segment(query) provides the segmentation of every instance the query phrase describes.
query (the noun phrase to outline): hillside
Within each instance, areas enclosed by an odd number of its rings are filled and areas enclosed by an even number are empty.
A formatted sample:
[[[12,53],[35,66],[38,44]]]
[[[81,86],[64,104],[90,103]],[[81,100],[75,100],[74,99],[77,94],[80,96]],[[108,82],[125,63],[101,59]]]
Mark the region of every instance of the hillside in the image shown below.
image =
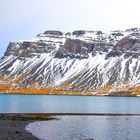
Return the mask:
[[[107,33],[100,31],[91,31],[79,30],[75,31],[66,33],[59,31],[50,30],[43,33],[38,34],[35,38],[28,40],[23,40],[16,42],[10,42],[4,55],[0,61],[0,92],[5,93],[21,93],[48,94],[63,94],[106,95],[124,95],[131,96],[140,95],[140,28],[132,28],[125,31],[120,31],[118,30]]]

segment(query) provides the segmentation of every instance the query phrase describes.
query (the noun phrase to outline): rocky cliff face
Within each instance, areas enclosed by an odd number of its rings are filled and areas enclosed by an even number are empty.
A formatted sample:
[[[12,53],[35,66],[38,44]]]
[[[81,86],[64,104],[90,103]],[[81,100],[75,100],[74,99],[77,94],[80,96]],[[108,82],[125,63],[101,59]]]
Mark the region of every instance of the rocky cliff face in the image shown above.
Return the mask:
[[[34,38],[30,40],[14,42],[9,43],[6,51],[4,57],[0,61],[0,91],[3,92],[13,93],[22,92],[28,91],[28,93],[52,93],[56,92],[55,94],[59,93],[74,94],[94,94],[129,95],[139,95],[140,75],[140,62],[139,58],[140,54],[140,29],[135,28],[124,31],[115,31],[108,33],[104,33],[101,31],[88,31],[80,30],[72,32],[64,33],[60,31],[49,30],[39,34]]]

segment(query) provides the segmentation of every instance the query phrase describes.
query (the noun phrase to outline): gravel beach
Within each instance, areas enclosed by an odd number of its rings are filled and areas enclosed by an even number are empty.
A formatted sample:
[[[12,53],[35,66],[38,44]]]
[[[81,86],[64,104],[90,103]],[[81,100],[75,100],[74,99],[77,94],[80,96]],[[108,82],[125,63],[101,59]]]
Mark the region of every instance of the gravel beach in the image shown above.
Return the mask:
[[[26,125],[32,121],[22,121],[14,120],[10,120],[4,119],[6,120],[0,119],[0,140],[37,140],[39,139],[35,138],[29,133],[25,130]]]
[[[26,125],[32,122],[37,121],[44,120],[48,120],[52,119],[49,115],[33,114],[0,114],[0,140],[38,140],[37,138],[33,137],[30,133],[25,130]]]
[[[25,130],[26,125],[28,125],[30,123],[40,121],[48,121],[54,119],[58,119],[57,116],[91,116],[106,117],[104,116],[112,117],[112,118],[116,116],[117,117],[122,117],[127,120],[128,116],[129,118],[133,117],[136,118],[140,116],[140,114],[99,114],[91,113],[87,114],[81,113],[74,114],[76,113],[48,113],[50,114],[44,113],[10,113],[6,114],[0,113],[0,140],[39,140],[36,138],[30,133]],[[139,122],[139,119],[136,120]]]

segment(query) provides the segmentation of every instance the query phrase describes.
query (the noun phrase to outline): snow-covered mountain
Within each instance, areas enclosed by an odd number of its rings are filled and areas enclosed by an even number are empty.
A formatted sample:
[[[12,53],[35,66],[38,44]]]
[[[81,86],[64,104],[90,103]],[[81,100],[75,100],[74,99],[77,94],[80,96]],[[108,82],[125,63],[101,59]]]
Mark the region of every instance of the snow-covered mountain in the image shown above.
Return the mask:
[[[39,34],[33,39],[15,42],[10,42],[4,56],[0,61],[0,91],[8,93],[38,93],[73,94],[99,94],[122,95],[136,95],[140,94],[139,90],[140,82],[140,28],[132,28],[125,31],[121,31],[117,30],[109,33],[105,33],[101,31],[88,31],[80,30],[72,32],[64,33],[60,31],[49,30]]]

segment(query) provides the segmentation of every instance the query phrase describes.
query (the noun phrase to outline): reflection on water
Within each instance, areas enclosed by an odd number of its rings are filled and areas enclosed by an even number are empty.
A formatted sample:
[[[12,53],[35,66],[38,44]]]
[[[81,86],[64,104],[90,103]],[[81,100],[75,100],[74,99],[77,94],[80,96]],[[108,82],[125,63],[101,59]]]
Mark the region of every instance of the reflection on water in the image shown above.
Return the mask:
[[[44,113],[42,112],[49,113],[140,113],[140,97],[108,97],[86,96],[71,96],[51,95],[12,95],[2,94],[4,95],[0,95],[0,112],[3,113],[9,113],[14,112],[18,113],[31,112],[39,112]]]
[[[30,132],[35,136],[41,140],[136,140],[140,139],[140,132],[139,134],[140,128],[140,117],[132,116],[83,116],[62,116],[60,120],[54,120],[46,122],[38,122],[30,123],[26,128],[26,130]]]

